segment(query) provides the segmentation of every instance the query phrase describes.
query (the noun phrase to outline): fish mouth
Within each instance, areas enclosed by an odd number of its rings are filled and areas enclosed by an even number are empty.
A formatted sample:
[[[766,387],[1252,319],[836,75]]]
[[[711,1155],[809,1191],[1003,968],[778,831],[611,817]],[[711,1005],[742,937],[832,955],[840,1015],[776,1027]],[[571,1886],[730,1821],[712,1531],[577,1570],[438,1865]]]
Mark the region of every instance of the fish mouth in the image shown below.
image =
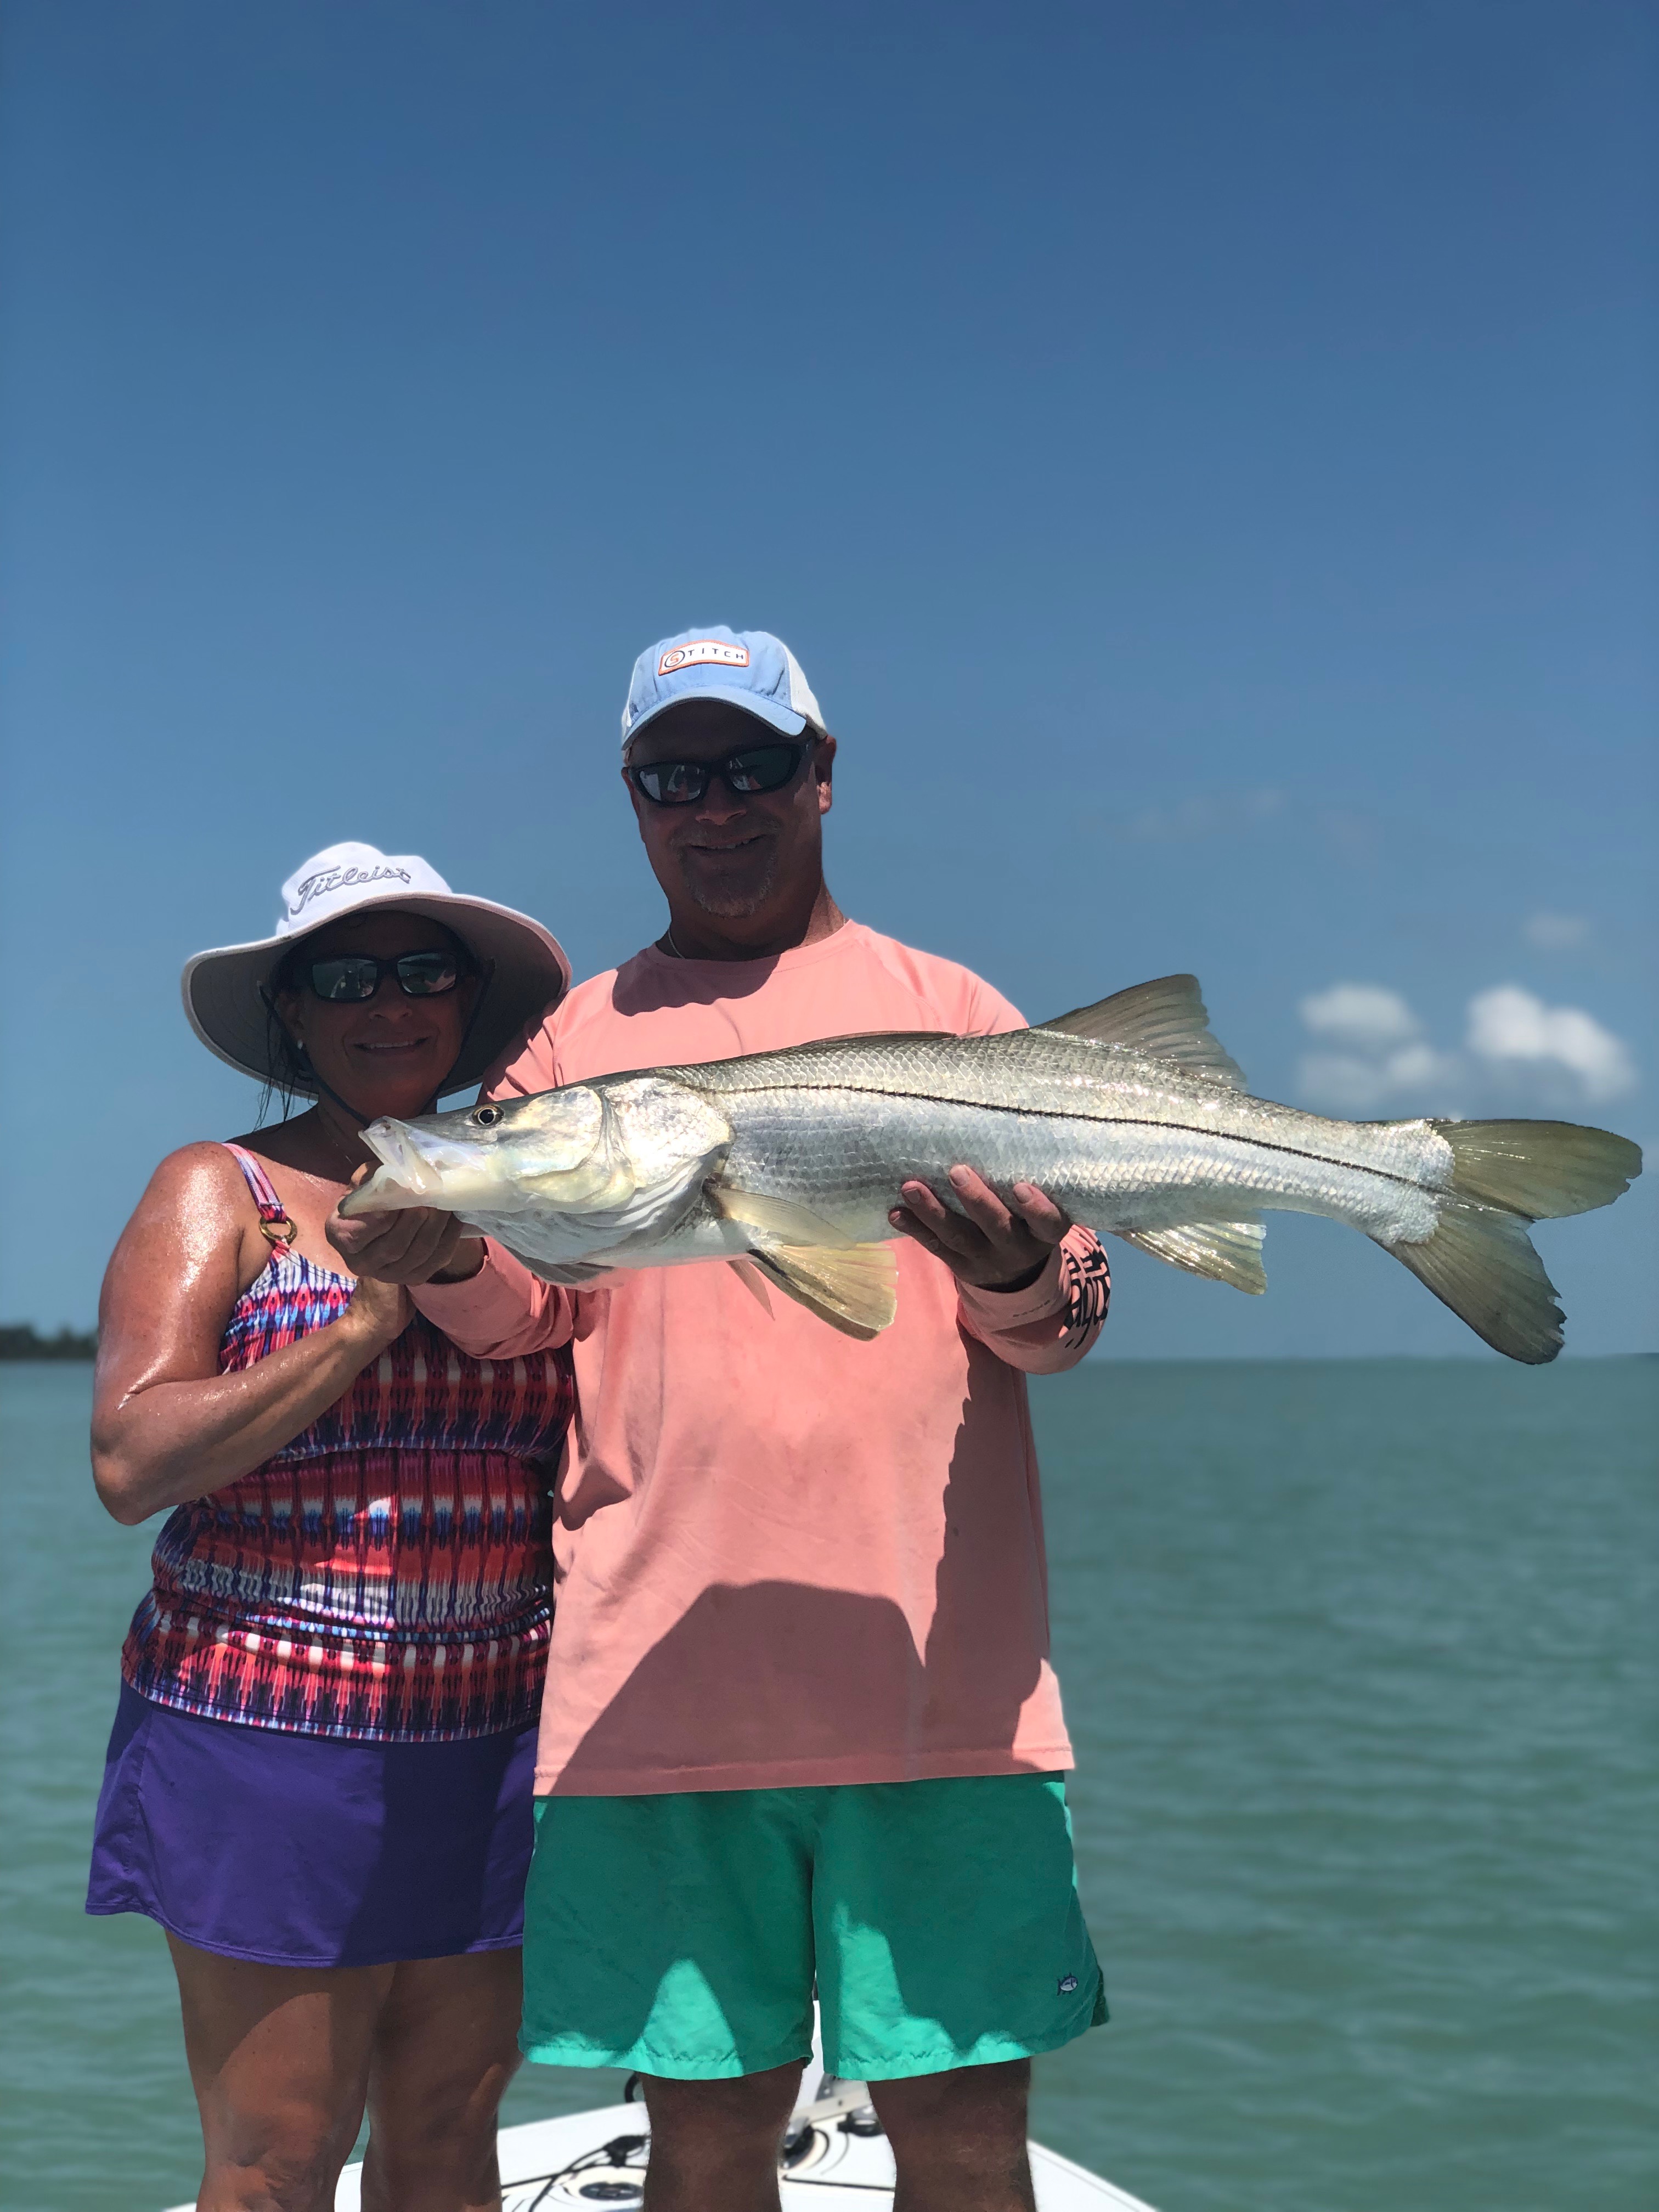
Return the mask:
[[[406,1124],[392,1118],[382,1118],[369,1124],[362,1133],[362,1141],[379,1158],[391,1177],[400,1185],[423,1198],[435,1199],[442,1193],[442,1180],[434,1165],[423,1157],[414,1133]]]

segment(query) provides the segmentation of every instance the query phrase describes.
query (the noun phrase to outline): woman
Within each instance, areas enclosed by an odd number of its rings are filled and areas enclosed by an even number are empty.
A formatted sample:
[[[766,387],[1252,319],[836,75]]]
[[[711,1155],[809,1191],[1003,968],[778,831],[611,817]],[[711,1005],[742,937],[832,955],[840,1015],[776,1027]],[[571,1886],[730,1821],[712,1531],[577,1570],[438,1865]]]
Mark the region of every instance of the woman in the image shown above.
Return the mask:
[[[367,1153],[360,1130],[376,1115],[416,1114],[480,1074],[569,984],[557,942],[524,915],[453,893],[425,861],[343,844],[319,854],[284,885],[284,915],[271,939],[198,955],[184,971],[185,1011],[209,1048],[261,1081],[315,1098],[309,1111],[228,1143],[190,1144],[161,1164],[112,1257],[102,1298],[92,1456],[100,1499],[125,1524],[171,1508],[122,1657],[123,1687],[99,1808],[88,1911],[146,1912],[167,1930],[207,2154],[200,2206],[324,2212],[367,2106],[371,2122],[362,2203],[387,2212],[452,2212],[496,2205],[495,2110],[517,2061],[522,1890],[531,1849],[533,1751],[551,1604],[548,1494],[571,1402],[564,1352],[494,1365],[460,1355],[392,1286],[342,1275],[324,1230]]]

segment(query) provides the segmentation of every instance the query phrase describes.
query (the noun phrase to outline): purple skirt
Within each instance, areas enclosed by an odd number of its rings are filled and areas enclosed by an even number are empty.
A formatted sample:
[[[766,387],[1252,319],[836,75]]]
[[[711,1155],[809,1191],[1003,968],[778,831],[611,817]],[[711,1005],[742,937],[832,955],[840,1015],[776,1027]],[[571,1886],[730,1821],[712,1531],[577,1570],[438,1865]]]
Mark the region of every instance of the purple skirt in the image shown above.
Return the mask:
[[[516,1947],[522,1942],[524,1890],[532,1846],[536,1727],[456,1742],[373,1744],[310,1736],[188,1715],[143,1698],[124,1681],[97,1812],[87,1910],[93,1914],[145,1913],[188,1944],[236,1959],[304,1968],[358,1967]]]

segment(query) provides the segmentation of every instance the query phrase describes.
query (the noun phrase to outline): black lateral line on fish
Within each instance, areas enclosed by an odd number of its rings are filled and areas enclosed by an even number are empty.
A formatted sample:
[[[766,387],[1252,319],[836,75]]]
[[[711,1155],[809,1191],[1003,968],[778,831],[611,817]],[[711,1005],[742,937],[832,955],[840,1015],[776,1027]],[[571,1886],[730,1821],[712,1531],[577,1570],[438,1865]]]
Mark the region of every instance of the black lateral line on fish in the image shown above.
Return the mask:
[[[997,1113],[1013,1113],[1026,1118],[1086,1120],[1115,1128],[1138,1127],[1229,1141],[1287,1157],[1370,1176],[1415,1190],[1429,1188],[1413,1178],[1375,1167],[1209,1127],[1143,1120],[1134,1117],[1101,1117],[1040,1108],[1002,1106],[971,1099],[910,1091],[901,1092],[844,1081],[820,1085],[793,1081],[781,1084],[746,1085],[731,1095],[744,1097],[789,1091],[842,1091]]]

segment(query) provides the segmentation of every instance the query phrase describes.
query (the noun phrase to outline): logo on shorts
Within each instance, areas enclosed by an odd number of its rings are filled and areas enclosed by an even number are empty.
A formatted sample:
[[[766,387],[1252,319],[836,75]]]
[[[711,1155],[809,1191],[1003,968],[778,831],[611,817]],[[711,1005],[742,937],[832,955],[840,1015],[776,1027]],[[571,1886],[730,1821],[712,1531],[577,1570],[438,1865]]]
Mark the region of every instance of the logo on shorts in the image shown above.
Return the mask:
[[[661,678],[696,665],[712,665],[736,668],[747,668],[751,657],[744,646],[709,639],[695,641],[669,649],[660,656],[657,673]]]
[[[1075,1992],[1079,1985],[1077,1975],[1068,1973],[1060,1978],[1058,1984],[1058,1993],[1061,1995],[1068,1995]]]

